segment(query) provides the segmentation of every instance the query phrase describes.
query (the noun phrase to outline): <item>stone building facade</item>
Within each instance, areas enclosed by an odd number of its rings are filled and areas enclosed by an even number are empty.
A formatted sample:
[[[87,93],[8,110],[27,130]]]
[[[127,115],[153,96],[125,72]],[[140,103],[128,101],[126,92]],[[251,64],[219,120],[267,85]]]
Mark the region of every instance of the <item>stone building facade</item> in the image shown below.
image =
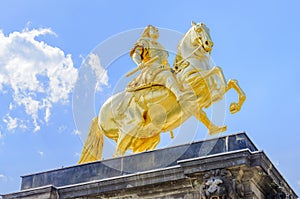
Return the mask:
[[[22,176],[22,184],[19,192],[2,195],[3,199],[19,198],[26,199],[46,199],[70,198],[77,199],[100,198],[120,199],[139,198],[173,199],[177,198],[186,199],[278,199],[294,199],[298,198],[297,196],[263,151],[258,150],[245,133],[240,133],[173,147],[172,147],[116,158],[59,169]]]

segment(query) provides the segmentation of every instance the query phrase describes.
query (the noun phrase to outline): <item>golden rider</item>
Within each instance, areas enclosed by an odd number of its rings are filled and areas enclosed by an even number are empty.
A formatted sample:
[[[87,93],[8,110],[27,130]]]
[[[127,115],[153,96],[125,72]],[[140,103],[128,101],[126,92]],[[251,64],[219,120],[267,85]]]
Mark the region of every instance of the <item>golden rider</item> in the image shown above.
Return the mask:
[[[174,93],[178,101],[182,96],[182,92],[176,78],[172,72],[170,66],[168,62],[168,58],[169,54],[158,41],[159,33],[157,28],[149,24],[144,30],[140,39],[136,43],[129,54],[142,72],[130,82],[127,87],[126,91],[134,91],[153,86],[158,85],[164,86]]]

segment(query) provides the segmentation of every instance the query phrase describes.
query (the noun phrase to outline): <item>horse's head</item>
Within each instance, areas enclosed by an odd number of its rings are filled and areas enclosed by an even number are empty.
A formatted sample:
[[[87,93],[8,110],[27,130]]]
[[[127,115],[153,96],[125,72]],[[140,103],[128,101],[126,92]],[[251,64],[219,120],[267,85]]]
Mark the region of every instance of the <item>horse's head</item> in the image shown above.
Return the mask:
[[[192,34],[191,40],[192,44],[196,44],[201,46],[205,52],[210,53],[212,50],[213,45],[214,45],[212,41],[210,36],[210,32],[208,28],[207,28],[205,24],[201,23],[202,22],[198,23],[192,22],[191,34]]]
[[[192,26],[184,36],[179,43],[177,48],[177,52],[174,63],[174,67],[176,71],[180,71],[181,69],[186,68],[190,65],[195,66],[202,70],[207,70],[211,68],[210,63],[210,54],[212,50],[213,44],[210,35],[209,29],[202,23],[198,23],[192,22]]]

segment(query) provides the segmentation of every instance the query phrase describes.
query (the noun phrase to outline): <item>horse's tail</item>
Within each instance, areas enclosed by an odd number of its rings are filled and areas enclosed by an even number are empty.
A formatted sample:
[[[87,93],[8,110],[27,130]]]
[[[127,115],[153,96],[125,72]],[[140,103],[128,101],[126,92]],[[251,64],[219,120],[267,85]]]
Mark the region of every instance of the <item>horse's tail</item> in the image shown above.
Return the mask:
[[[100,127],[99,129],[98,120],[98,116],[94,118],[91,123],[88,135],[85,142],[78,164],[81,164],[95,161],[100,160],[102,159],[103,141],[104,143],[103,133],[104,133]]]

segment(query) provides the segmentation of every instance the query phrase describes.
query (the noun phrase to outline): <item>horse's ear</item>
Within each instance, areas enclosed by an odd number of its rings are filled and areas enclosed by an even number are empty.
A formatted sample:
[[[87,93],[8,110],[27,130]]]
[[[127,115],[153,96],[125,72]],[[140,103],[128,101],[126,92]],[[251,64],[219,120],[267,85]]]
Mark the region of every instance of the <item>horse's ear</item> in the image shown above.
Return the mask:
[[[196,26],[197,25],[193,20],[191,23],[192,26]]]

